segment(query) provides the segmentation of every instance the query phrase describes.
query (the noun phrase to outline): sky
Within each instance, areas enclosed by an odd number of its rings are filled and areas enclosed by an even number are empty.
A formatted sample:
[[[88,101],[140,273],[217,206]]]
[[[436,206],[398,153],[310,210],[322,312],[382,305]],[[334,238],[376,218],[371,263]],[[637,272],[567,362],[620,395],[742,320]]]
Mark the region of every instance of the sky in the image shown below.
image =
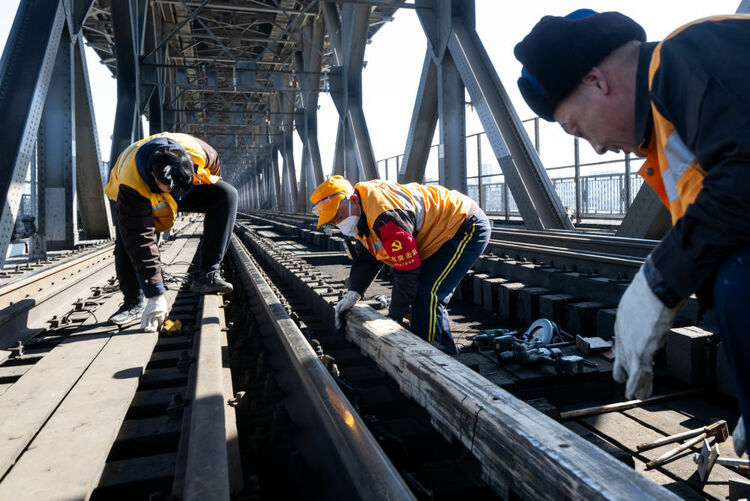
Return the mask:
[[[643,26],[650,42],[660,40],[682,24],[705,16],[734,13],[741,0],[658,0],[600,0],[584,3],[565,0],[535,0],[523,2],[506,2],[498,0],[476,0],[476,30],[521,119],[532,118],[533,114],[523,101],[515,83],[522,68],[513,55],[513,48],[545,14],[564,15],[583,6],[600,11],[617,10],[633,18]],[[384,24],[367,47],[365,57],[367,64],[363,72],[363,106],[376,159],[403,154],[426,47],[426,40],[414,9],[401,9],[394,17],[394,21]],[[86,50],[102,158],[109,159],[110,140],[114,119],[116,96],[116,83],[105,66],[100,63],[91,49]],[[546,167],[572,164],[572,138],[566,137],[557,125],[542,123],[540,158]],[[319,137],[324,173],[331,173],[338,117],[330,97],[325,94],[320,97],[319,124]],[[19,0],[0,0],[0,51],[4,47]],[[467,105],[467,134],[479,132],[483,129],[471,107]],[[606,159],[597,156],[588,145],[581,145],[581,157],[584,162]],[[300,165],[301,149],[296,135],[296,165]]]

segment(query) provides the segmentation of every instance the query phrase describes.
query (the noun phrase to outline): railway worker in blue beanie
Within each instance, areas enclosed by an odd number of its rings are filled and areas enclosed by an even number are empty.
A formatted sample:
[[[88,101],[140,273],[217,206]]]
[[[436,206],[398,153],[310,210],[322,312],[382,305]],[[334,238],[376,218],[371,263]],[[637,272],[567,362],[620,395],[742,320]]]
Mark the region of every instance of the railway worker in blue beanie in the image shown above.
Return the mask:
[[[696,292],[703,306],[713,303],[720,331],[735,378],[740,409],[743,416],[734,431],[736,452],[745,451],[745,430],[750,413],[750,333],[747,328],[747,310],[750,305],[750,16],[721,16],[703,19],[681,26],[661,42],[647,43],[645,32],[636,22],[620,13],[581,9],[564,17],[544,16],[515,48],[515,56],[524,66],[517,85],[530,108],[544,119],[558,122],[567,133],[586,139],[598,153],[626,151],[647,159],[639,171],[671,213],[673,227],[648,257],[621,298],[615,323],[616,345],[613,378],[626,384],[626,398],[646,398],[652,393],[653,359],[684,300]]]

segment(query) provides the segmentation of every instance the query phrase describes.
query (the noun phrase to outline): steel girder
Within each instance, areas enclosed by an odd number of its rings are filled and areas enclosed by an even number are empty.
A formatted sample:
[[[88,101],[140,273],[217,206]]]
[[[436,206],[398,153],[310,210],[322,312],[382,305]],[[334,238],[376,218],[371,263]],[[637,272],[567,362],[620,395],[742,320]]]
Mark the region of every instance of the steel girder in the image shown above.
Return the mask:
[[[284,177],[287,181],[283,189],[289,193],[290,197],[290,206],[294,211],[303,212],[305,201],[301,198],[305,193],[298,193],[298,188],[295,161],[293,153],[293,121],[288,114],[284,114],[282,120],[282,127],[281,148],[283,160]],[[294,110],[294,102],[288,95],[280,93],[278,96],[280,110],[291,114]]]
[[[305,38],[302,59],[301,87],[302,91],[301,96],[304,112],[304,130],[306,138],[305,145],[308,149],[308,153],[314,178],[314,182],[316,186],[323,182],[324,178],[318,138],[317,115],[319,93],[315,91],[320,87],[322,59],[319,53],[323,47],[325,34],[325,26],[323,16],[319,15],[304,27],[309,36]]]
[[[295,123],[298,134],[303,145],[299,196],[305,195],[300,205],[304,205],[305,211],[310,208],[309,199],[315,188],[324,181],[317,130],[317,113],[318,93],[314,91],[319,88],[320,80],[320,72],[322,61],[320,56],[325,34],[323,16],[319,15],[304,26],[303,33],[307,34],[303,41],[303,51],[298,51],[295,55],[295,66],[300,72],[299,80],[301,108],[297,109],[295,115]]]
[[[525,224],[529,229],[574,229],[534,148],[477,34],[473,29],[469,29],[462,18],[453,18],[453,26],[447,46],[477,111],[491,145]]]
[[[139,0],[111,1],[110,5],[115,44],[115,51],[117,63],[117,105],[113,132],[109,166],[114,166],[119,155],[123,151],[131,144],[142,137],[140,129],[140,67],[138,63],[138,57],[141,38],[138,34],[138,8]]]
[[[474,2],[451,0],[417,0],[418,15],[428,41],[428,45],[399,178],[404,181],[422,181],[437,120],[440,119],[439,167],[441,183],[466,192],[467,184],[465,134],[464,88],[469,93],[497,159],[527,227],[536,229],[549,228],[573,228],[554,189],[474,29]]]
[[[465,105],[465,89],[460,75],[449,53],[445,53],[438,67],[438,110],[440,129],[439,135],[440,139],[438,148],[439,170],[440,183],[446,187],[464,193],[468,192],[468,177],[466,161],[466,128]]]
[[[0,111],[5,132],[0,135],[0,144],[5,153],[0,159],[0,187],[3,191],[5,201],[0,218],[0,265],[4,262],[8,246],[11,240],[23,190],[23,184],[34,150],[40,120],[48,92],[62,32],[65,24],[65,13],[62,3],[58,0],[35,1],[21,1],[0,64]]]
[[[112,217],[107,200],[103,190],[102,176],[101,167],[102,163],[92,97],[88,76],[83,37],[79,33],[74,51],[75,67],[74,79],[75,89],[75,144],[76,184],[79,209],[86,239],[105,239],[113,236]]]
[[[466,193],[467,189],[465,106],[465,89],[460,75],[449,53],[446,49],[454,18],[461,17],[469,26],[474,27],[474,2],[460,2],[445,0],[431,2],[430,9],[422,9],[417,13],[428,42],[428,54],[437,70],[435,75],[429,75],[432,65],[425,61],[422,78],[434,78],[437,84],[424,83],[420,82],[420,86],[412,125],[417,126],[419,119],[428,127],[421,135],[432,134],[426,141],[431,141],[434,134],[434,116],[436,110],[440,126],[438,152],[439,182],[444,186]],[[429,144],[424,151],[424,144],[418,144],[418,150],[425,155],[416,155],[424,164],[415,168],[423,175],[429,152]],[[414,134],[410,129],[410,137]]]
[[[284,200],[281,191],[281,184],[279,175],[278,154],[278,148],[276,144],[272,144],[270,155],[270,168],[272,173],[273,187],[274,191],[273,196],[274,206],[274,210],[285,211]]]
[[[329,37],[334,48],[334,56],[338,65],[329,72],[331,91],[331,95],[340,117],[340,122],[336,145],[336,155],[334,163],[334,172],[341,170],[352,183],[356,183],[360,178],[360,170],[365,179],[375,179],[379,177],[371,142],[362,106],[362,71],[369,24],[370,6],[345,3],[341,9],[341,16],[332,4],[324,4],[324,16]],[[350,164],[348,151],[352,151],[357,167]]]
[[[78,243],[76,200],[76,161],[74,141],[75,113],[73,91],[73,47],[68,30],[63,28],[51,79],[54,83],[48,90],[37,137],[38,165],[38,231],[45,238],[47,250],[59,250],[72,248]]]
[[[111,234],[109,212],[103,197],[97,140],[80,30],[81,24],[92,6],[92,0],[21,0],[0,64],[0,111],[5,129],[0,139],[5,154],[0,162],[0,185],[5,201],[0,216],[0,265],[2,265],[11,239],[23,189],[23,182],[37,145],[38,153],[32,174],[32,186],[39,230],[32,240],[32,253],[37,257],[44,257],[48,242],[51,248],[71,248],[78,240],[77,214],[80,210],[87,238],[109,238]]]
[[[430,150],[438,119],[438,102],[437,67],[433,60],[431,48],[427,48],[422,70],[414,108],[408,133],[403,159],[399,170],[398,181],[402,183],[416,182],[421,183],[423,181]]]
[[[163,107],[167,89],[155,85],[143,90],[140,105],[141,109],[148,108],[149,130],[149,136],[166,130],[164,119]],[[162,50],[156,50],[157,40],[162,28],[162,18],[155,13],[156,5],[151,5],[148,12],[143,40],[143,52],[148,53],[154,52],[154,57],[157,64],[161,64],[163,60],[163,54]],[[165,68],[141,64],[141,71],[143,75],[143,80],[159,83],[164,81]]]

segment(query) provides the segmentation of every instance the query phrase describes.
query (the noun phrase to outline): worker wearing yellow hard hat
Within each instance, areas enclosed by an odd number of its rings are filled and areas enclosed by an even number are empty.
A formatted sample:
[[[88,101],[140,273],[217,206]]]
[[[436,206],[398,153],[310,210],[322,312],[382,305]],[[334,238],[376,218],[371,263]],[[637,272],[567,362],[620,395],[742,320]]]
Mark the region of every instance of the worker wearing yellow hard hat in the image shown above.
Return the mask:
[[[411,330],[428,341],[437,342],[450,354],[457,352],[450,330],[449,318],[445,308],[459,282],[483,251],[489,239],[490,225],[484,213],[473,200],[461,193],[438,186],[430,186],[413,183],[405,185],[381,180],[364,181],[353,186],[341,176],[333,176],[320,184],[311,196],[312,210],[318,217],[317,226],[330,223],[338,227],[345,236],[355,238],[356,244],[350,247],[353,260],[349,281],[349,290],[336,305],[335,318],[338,329],[341,315],[350,308],[362,297],[384,263],[393,269],[393,289],[388,316],[400,322],[411,311]]]
[[[311,196],[310,200],[313,204],[312,210],[314,214],[318,216],[317,228],[331,221],[335,216],[341,201],[348,198],[354,191],[352,185],[340,175],[336,175],[329,178],[318,186]]]

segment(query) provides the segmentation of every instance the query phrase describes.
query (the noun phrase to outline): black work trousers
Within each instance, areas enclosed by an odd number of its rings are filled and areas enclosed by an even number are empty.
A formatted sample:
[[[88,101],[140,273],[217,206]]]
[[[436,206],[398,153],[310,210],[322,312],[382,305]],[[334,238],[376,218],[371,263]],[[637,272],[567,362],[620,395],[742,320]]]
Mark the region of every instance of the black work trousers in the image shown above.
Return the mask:
[[[222,180],[214,184],[196,185],[187,196],[178,202],[178,212],[192,212],[205,214],[203,229],[199,252],[200,260],[198,266],[199,272],[204,273],[218,269],[229,244],[235,222],[238,198],[236,188]],[[140,303],[142,296],[139,283],[131,261],[124,248],[118,225],[116,224],[116,236],[114,253],[115,257],[115,266],[120,288],[123,294],[125,303],[130,304]]]

